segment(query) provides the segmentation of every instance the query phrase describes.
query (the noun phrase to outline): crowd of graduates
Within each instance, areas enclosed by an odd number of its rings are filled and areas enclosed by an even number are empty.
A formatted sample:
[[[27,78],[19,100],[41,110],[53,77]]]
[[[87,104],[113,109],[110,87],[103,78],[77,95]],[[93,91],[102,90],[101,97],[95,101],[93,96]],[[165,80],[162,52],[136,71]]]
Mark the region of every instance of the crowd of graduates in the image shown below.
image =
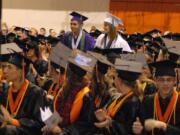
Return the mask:
[[[180,135],[180,99],[179,95],[180,85],[180,33],[166,32],[163,34],[159,29],[154,29],[145,33],[126,34],[125,28],[119,31],[116,29],[118,25],[123,25],[123,21],[109,13],[104,21],[104,30],[100,31],[93,26],[89,33],[83,29],[83,25],[88,18],[76,12],[71,13],[72,18],[70,22],[71,32],[61,31],[59,35],[52,29],[49,30],[49,36],[47,36],[45,28],[41,28],[39,32],[34,28],[27,28],[16,26],[9,28],[5,25],[2,28],[0,35],[0,131],[0,135],[100,135]],[[51,128],[42,120],[41,109],[46,110],[47,106],[53,112],[57,112],[62,121]]]

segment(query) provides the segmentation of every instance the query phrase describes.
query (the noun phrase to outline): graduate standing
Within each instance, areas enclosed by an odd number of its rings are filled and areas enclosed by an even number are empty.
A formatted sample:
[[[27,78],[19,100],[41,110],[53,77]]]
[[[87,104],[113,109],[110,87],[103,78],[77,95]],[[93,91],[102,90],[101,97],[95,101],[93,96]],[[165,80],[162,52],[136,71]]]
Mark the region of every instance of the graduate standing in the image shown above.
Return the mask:
[[[72,49],[78,49],[82,51],[89,51],[93,49],[95,44],[95,42],[94,38],[89,35],[89,34],[84,31],[83,30],[83,22],[87,20],[88,18],[76,12],[72,12],[70,15],[74,16],[73,17],[71,20],[71,32],[64,33],[66,34],[64,36],[62,40],[61,38],[62,43],[63,43],[68,47]]]
[[[118,18],[110,14],[109,13],[107,17],[104,21],[104,28],[105,34],[102,34],[97,38],[95,46],[96,47],[104,49],[117,48],[122,48],[122,51],[127,52],[132,52],[132,51],[127,42],[128,41],[126,41],[121,37],[116,30],[116,28],[119,24],[123,25],[123,21]]]

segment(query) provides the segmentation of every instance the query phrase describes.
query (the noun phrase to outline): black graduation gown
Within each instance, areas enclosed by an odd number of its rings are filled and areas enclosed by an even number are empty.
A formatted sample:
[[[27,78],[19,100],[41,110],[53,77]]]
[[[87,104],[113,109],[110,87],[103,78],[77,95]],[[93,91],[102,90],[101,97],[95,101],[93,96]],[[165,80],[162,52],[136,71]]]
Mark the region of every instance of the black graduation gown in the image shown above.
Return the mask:
[[[178,100],[176,106],[176,115],[175,119],[176,121],[175,125],[173,121],[174,120],[174,116],[172,116],[170,122],[169,122],[167,127],[167,131],[165,132],[159,129],[155,129],[154,131],[154,135],[180,135],[180,99],[178,95]],[[154,111],[154,95],[150,95],[152,96],[147,96],[145,97],[143,102],[142,104],[141,113],[142,113],[141,115],[143,119],[144,122],[146,118],[147,119],[151,119],[149,118],[153,119]],[[168,100],[164,102],[161,101],[163,99],[160,99],[160,105],[162,110],[162,113],[164,113],[167,107],[170,100],[170,98],[168,98],[164,100]],[[144,135],[152,135],[152,132],[143,131],[144,133]]]
[[[78,118],[74,123],[62,128],[63,127],[61,127],[63,131],[61,131],[63,132],[57,135],[86,135],[91,132],[92,129],[94,124],[93,121],[94,123],[94,110],[95,110],[94,108],[93,99],[90,93],[87,93],[83,98],[83,105],[81,109],[81,111]],[[47,135],[55,135],[51,133],[49,134]],[[91,135],[90,133],[89,135]]]
[[[106,128],[101,129],[97,129],[96,127],[96,132],[92,133],[95,135],[132,135],[132,127],[133,123],[136,119],[136,117],[139,117],[140,103],[139,99],[134,95],[132,95],[132,96],[126,99],[122,105],[118,110],[114,117],[112,119],[112,127],[111,125],[108,131]],[[120,97],[118,103],[122,98],[124,97]]]
[[[90,133],[90,132],[93,127],[94,123],[94,109],[95,111],[94,107],[93,100],[90,94],[91,93],[87,94],[86,94],[83,99],[83,105],[79,116],[75,123],[72,124],[67,127],[64,127],[63,129],[63,133],[60,134],[67,135],[84,135]]]
[[[157,89],[155,85],[151,83],[147,83],[147,84],[144,90],[144,95],[151,95],[157,92]]]
[[[41,129],[43,126],[44,125],[41,120],[40,113],[40,107],[43,107],[43,100],[44,94],[42,90],[38,87],[37,86],[32,84],[33,83],[29,83],[29,85],[19,110],[16,116],[15,117],[20,123],[20,127],[10,126],[5,126],[4,128],[0,128],[0,135],[41,135]],[[7,99],[8,88],[6,91],[4,91],[2,96],[4,97],[2,102],[0,103],[6,107]],[[8,107],[8,110],[10,113],[9,109]]]

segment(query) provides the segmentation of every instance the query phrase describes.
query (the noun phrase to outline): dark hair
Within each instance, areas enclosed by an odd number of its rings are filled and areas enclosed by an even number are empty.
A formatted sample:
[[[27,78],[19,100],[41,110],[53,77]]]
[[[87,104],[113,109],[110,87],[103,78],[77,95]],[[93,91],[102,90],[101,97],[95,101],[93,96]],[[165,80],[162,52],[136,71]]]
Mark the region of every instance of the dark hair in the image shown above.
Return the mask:
[[[142,91],[144,91],[141,83],[138,79],[138,78],[135,80],[131,81],[125,80],[120,77],[119,77],[126,86],[130,87],[134,94],[141,100],[142,100],[143,95],[144,97],[144,92]]]
[[[108,92],[107,93],[108,86],[107,82],[105,80],[105,75],[101,73],[97,70],[97,67],[95,67],[93,71],[92,79],[91,88],[92,92],[94,95],[95,96],[99,95],[98,96],[106,95]]]
[[[46,31],[46,29],[42,27],[42,28],[39,29],[42,30]]]
[[[76,88],[82,88],[86,86],[87,85],[84,81],[84,76],[80,76],[74,72],[73,73],[69,67],[67,69],[66,75],[67,73],[66,77],[67,75],[67,79],[64,86],[63,90],[60,96],[60,102],[59,100],[60,106],[60,108],[63,107],[63,106],[66,101],[68,97],[71,93],[71,91],[75,89]]]
[[[109,33],[110,37],[110,42],[113,42],[114,39],[117,38],[117,34],[116,29],[112,24],[109,25],[110,29]]]

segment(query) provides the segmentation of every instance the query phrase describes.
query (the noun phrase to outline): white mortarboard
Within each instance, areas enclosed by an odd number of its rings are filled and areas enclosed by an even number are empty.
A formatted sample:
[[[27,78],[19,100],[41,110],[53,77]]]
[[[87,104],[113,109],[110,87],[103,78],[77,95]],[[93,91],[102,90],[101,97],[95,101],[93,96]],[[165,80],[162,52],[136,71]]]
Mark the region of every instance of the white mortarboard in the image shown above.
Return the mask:
[[[103,21],[111,24],[115,27],[117,27],[119,24],[124,25],[122,20],[119,18],[109,13],[107,13],[107,18]]]

